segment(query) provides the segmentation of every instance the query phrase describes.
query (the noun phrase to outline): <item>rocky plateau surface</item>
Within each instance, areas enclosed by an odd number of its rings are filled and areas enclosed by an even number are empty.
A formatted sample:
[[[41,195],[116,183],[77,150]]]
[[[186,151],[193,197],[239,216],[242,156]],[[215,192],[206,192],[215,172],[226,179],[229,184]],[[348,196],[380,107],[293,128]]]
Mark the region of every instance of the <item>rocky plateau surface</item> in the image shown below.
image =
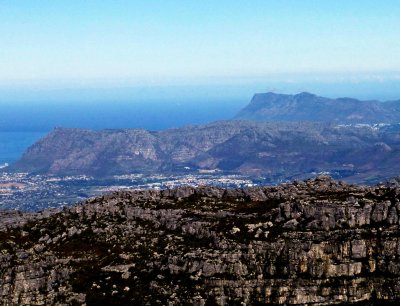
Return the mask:
[[[27,214],[16,212],[0,212],[0,304],[5,305],[263,305],[397,305],[400,301],[400,191],[398,180],[371,187],[351,185],[323,176],[314,179],[275,186],[241,189],[224,189],[213,187],[183,187],[167,190],[138,190],[114,192],[61,210]]]

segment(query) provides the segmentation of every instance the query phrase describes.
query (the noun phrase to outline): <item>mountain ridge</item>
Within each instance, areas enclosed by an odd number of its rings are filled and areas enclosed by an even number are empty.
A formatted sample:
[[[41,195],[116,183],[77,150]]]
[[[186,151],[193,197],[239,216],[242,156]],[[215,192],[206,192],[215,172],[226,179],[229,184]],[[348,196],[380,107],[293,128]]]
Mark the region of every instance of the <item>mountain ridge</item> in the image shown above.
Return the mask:
[[[235,173],[269,177],[272,183],[295,178],[304,178],[322,172],[330,172],[338,178],[346,178],[358,182],[374,183],[399,174],[396,160],[400,157],[400,125],[383,124],[379,125],[340,125],[329,123],[307,122],[268,123],[236,120],[217,122],[200,126],[193,126],[156,132],[152,132],[141,129],[108,130],[100,131],[58,128],[52,131],[49,135],[30,147],[19,161],[9,166],[7,171],[68,175],[83,174],[101,176],[135,173],[192,173],[201,170],[217,169],[226,173]]]
[[[294,95],[269,93],[255,95],[250,103],[237,115],[235,120],[218,121],[204,125],[189,126],[161,131],[150,131],[143,129],[115,129],[99,130],[56,128],[44,138],[31,146],[17,162],[9,166],[5,171],[67,175],[84,174],[96,176],[107,176],[134,173],[189,174],[204,170],[214,170],[232,174],[241,174],[267,178],[266,182],[274,184],[286,180],[311,177],[318,173],[326,172],[337,178],[342,178],[361,183],[374,183],[398,175],[400,152],[400,101],[381,102],[375,101],[362,101],[350,98],[329,99],[305,92]]]
[[[258,93],[254,95],[250,103],[241,110],[234,119],[264,121],[314,121],[344,123],[400,123],[400,100],[381,102],[377,100],[371,100],[363,101],[356,99],[347,97],[332,99],[305,92],[293,95],[289,94],[278,94],[271,92],[266,93]]]

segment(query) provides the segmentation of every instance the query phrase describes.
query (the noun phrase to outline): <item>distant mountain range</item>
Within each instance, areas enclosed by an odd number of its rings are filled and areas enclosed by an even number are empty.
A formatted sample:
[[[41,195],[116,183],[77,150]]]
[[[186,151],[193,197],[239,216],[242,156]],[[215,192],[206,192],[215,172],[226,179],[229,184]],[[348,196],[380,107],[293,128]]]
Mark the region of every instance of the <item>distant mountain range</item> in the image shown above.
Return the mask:
[[[64,175],[86,174],[101,177],[132,173],[159,173],[170,174],[195,173],[201,171],[211,171],[242,174],[269,179],[273,184],[282,180],[309,177],[322,172],[327,172],[336,178],[346,178],[350,181],[366,183],[375,183],[380,180],[398,175],[400,171],[400,123],[399,102],[360,101],[347,98],[333,100],[306,93],[295,95],[283,95],[267,93],[255,95],[250,104],[241,111],[234,120],[217,122],[200,126],[193,126],[156,132],[149,131],[142,129],[94,130],[57,128],[44,138],[29,148],[21,159],[6,169],[10,171]]]
[[[267,177],[273,182],[286,179],[301,178],[314,175],[321,172],[328,172],[334,176],[360,182],[373,182],[400,174],[400,125],[340,125],[321,123],[265,123],[246,121],[222,121],[203,126],[191,127],[155,132],[135,129],[94,131],[90,130],[57,128],[46,137],[30,147],[20,160],[8,168],[13,171],[62,175],[85,174],[97,176],[105,176],[129,173],[189,173],[207,170]]]
[[[330,99],[305,92],[294,95],[269,93],[255,94],[251,102],[236,115],[235,119],[275,122],[275,121],[294,122],[301,121],[324,122],[349,123],[400,123],[400,101],[389,101],[385,102],[375,101],[362,101],[351,98]]]

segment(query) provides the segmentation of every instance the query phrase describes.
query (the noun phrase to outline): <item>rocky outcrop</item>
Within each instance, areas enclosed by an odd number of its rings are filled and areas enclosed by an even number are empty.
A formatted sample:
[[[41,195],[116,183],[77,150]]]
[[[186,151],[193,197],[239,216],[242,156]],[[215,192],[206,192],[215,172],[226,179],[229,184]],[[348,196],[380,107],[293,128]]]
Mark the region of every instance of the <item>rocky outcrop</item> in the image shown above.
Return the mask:
[[[227,173],[241,174],[253,177],[262,177],[263,181],[274,184],[288,180],[309,178],[317,173],[330,173],[333,177],[344,179],[351,182],[374,184],[387,178],[398,175],[400,168],[400,125],[343,125],[312,123],[263,123],[239,121],[224,121],[201,126],[155,132],[134,129],[93,131],[80,129],[67,129],[57,128],[46,137],[30,147],[20,160],[9,167],[6,171],[67,175],[84,174],[99,177],[134,173],[189,174],[204,170],[217,170]]]
[[[57,211],[32,215],[20,224],[7,223],[0,231],[0,299],[4,305],[72,305],[77,304],[96,305],[247,305],[263,304],[300,305],[397,304],[400,300],[400,189],[383,185],[372,187],[356,186],[334,181],[328,177],[318,177],[312,180],[295,182],[274,187],[242,189],[198,188],[185,187],[169,190],[143,190],[119,192],[88,200],[84,203]]]

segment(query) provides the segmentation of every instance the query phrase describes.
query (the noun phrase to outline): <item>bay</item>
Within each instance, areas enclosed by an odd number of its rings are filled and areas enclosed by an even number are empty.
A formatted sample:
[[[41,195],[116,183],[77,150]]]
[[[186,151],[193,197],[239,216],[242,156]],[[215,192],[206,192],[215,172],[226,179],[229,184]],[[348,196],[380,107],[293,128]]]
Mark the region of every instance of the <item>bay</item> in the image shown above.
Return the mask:
[[[47,132],[14,132],[4,132],[0,131],[0,166],[6,163],[12,163],[19,159],[27,148],[41,138],[45,136]]]

